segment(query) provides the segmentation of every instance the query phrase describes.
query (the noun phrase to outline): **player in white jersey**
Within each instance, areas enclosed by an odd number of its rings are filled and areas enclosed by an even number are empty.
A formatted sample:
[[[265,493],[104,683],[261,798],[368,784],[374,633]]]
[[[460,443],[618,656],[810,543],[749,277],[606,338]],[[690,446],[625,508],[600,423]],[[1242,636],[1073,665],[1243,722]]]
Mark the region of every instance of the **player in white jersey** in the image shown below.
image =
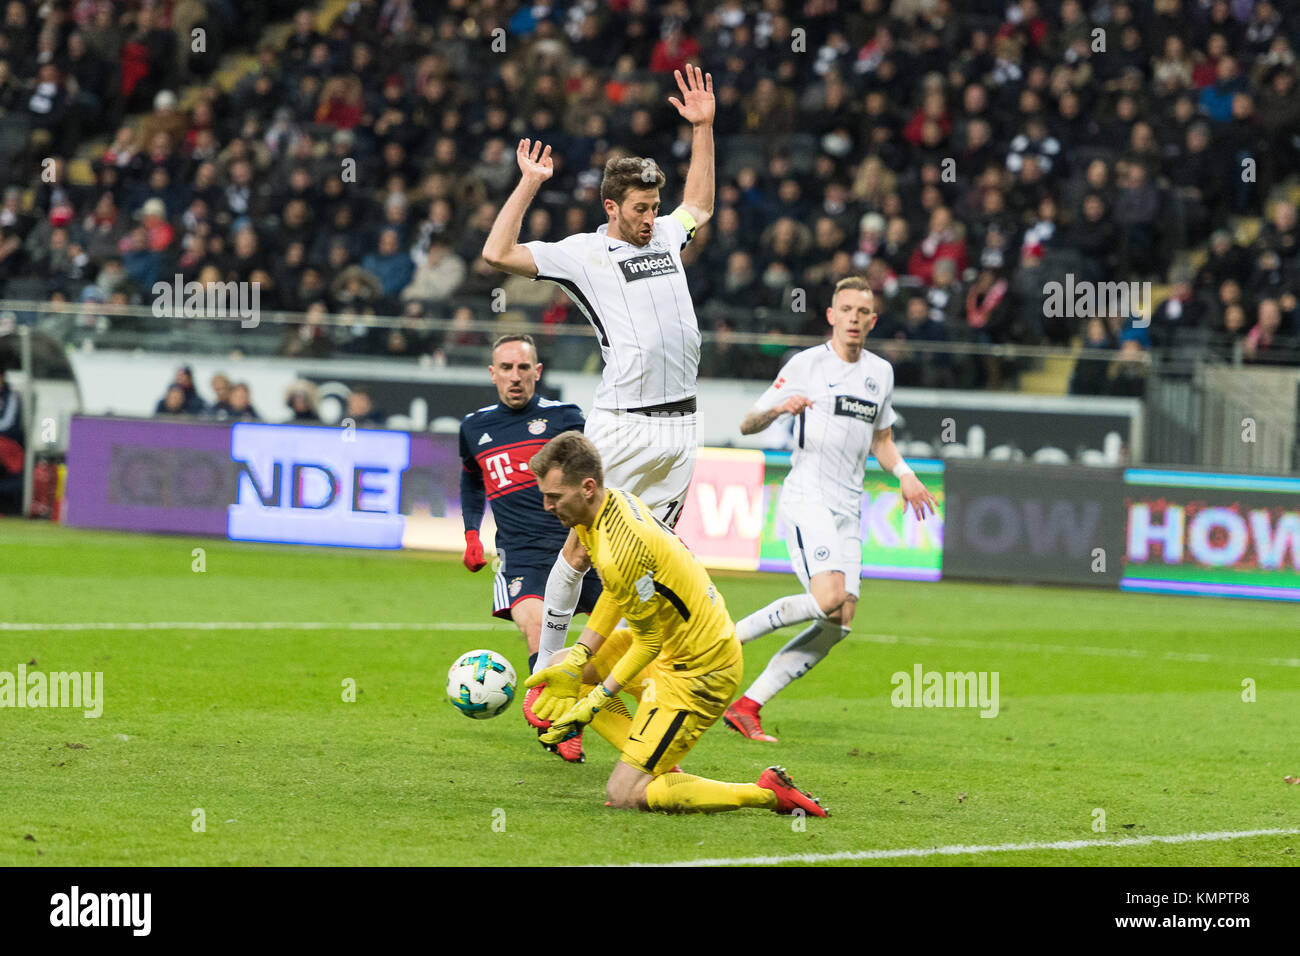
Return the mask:
[[[699,227],[712,217],[714,198],[714,99],[711,76],[690,66],[674,73],[682,97],[668,100],[693,128],[692,152],[681,205],[668,216],[659,217],[660,191],[667,179],[652,159],[627,157],[607,162],[600,192],[608,221],[593,233],[575,234],[560,241],[517,243],[524,211],[553,170],[550,147],[523,139],[516,148],[522,179],[503,206],[483,247],[485,261],[505,272],[559,283],[596,330],[605,366],[585,431],[600,452],[608,482],[637,496],[670,527],[680,515],[693,472],[697,443],[696,388],[701,339],[680,253]],[[583,577],[591,562],[572,532],[548,579],[539,669],[564,645]]]
[[[744,643],[793,623],[813,622],[772,657],[764,671],[723,716],[728,726],[750,739],[775,742],[762,728],[758,712],[765,703],[822,659],[849,632],[860,594],[862,553],[860,529],[864,473],[869,455],[899,479],[902,495],[919,520],[936,511],[934,498],[903,460],[892,439],[894,372],[889,362],[865,350],[864,340],[877,321],[872,292],[865,279],[850,277],[838,282],[826,317],[833,330],[829,343],[796,353],[740,424],[742,435],[760,432],[785,413],[797,417],[791,469],[783,484],[779,505],[792,565],[806,593],[786,596],[737,622],[737,637]]]

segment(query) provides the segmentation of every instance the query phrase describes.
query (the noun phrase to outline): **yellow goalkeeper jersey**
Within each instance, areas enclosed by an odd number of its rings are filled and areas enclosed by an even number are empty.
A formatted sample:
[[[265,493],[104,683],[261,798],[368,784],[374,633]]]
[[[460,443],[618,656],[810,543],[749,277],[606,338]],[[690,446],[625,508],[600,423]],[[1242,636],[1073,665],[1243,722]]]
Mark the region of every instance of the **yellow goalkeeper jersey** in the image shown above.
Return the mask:
[[[630,648],[610,674],[625,687],[650,662],[660,656],[660,667],[685,680],[729,665],[741,658],[741,649],[724,600],[701,563],[675,534],[656,519],[635,495],[609,487],[602,509],[590,527],[578,526],[574,529],[600,575],[604,589],[587,625],[606,638],[624,616],[634,637]]]

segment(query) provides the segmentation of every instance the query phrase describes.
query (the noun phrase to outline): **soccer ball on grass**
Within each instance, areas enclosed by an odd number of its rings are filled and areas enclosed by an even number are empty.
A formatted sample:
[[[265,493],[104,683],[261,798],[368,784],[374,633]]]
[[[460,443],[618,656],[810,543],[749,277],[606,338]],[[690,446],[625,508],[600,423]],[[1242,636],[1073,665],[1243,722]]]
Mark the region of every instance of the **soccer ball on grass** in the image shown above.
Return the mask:
[[[508,708],[514,699],[516,684],[516,675],[511,663],[495,651],[479,649],[460,655],[449,670],[446,689],[449,700],[462,714],[474,719],[484,719],[497,716]]]

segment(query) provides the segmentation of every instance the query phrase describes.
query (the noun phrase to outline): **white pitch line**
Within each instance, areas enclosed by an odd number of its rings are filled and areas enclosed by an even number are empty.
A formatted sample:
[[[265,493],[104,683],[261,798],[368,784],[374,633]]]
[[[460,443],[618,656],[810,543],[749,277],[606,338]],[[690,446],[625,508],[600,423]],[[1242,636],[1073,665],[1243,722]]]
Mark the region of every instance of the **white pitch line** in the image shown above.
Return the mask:
[[[849,635],[849,640],[861,640],[884,644],[955,647],[981,651],[1018,651],[1034,653],[1055,653],[1102,657],[1161,660],[1194,663],[1239,663],[1300,668],[1300,658],[1257,658],[1222,656],[1205,653],[1168,651],[1156,654],[1139,648],[1121,648],[1083,645],[1043,644],[1012,641],[1004,642],[988,642],[957,638],[934,638],[922,636],[866,633]]]
[[[970,855],[1038,850],[1067,851],[1096,848],[1121,848],[1143,846],[1159,843],[1176,844],[1223,841],[1264,836],[1299,835],[1300,828],[1281,828],[1170,835],[1157,835],[1121,838],[1117,840],[1075,840],[1048,842],[1009,843],[990,845],[961,845],[857,851],[843,851],[834,853],[777,855],[731,858],[715,858],[663,863],[633,863],[616,865],[636,867],[678,867],[772,865],[791,863],[818,863]]]
[[[345,622],[90,622],[68,623],[0,622],[0,631],[44,632],[49,631],[152,631],[175,630],[215,631],[224,630],[274,630],[397,631],[426,630],[443,631],[515,630],[510,624],[494,622],[479,624],[468,622],[456,622],[436,624],[425,623],[375,622]]]
[[[515,630],[509,623],[491,621],[480,624],[469,622],[449,622],[440,624],[389,622],[80,622],[58,623],[28,622],[0,622],[0,631],[38,632],[63,631],[246,630],[279,630],[394,631],[417,630],[452,631]],[[887,644],[954,647],[982,651],[1004,650],[1037,653],[1054,653],[1137,659],[1152,659],[1196,663],[1239,663],[1300,668],[1300,658],[1255,658],[1219,656],[1203,653],[1169,651],[1155,655],[1143,649],[1017,642],[985,642],[956,638],[931,638],[926,636],[865,633],[850,635],[848,639]]]

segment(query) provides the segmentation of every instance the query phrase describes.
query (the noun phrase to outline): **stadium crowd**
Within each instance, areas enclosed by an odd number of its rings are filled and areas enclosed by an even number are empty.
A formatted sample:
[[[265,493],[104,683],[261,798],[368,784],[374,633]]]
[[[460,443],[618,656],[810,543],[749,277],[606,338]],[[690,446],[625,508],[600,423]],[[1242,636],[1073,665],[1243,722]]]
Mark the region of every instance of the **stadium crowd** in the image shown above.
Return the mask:
[[[304,324],[255,331],[283,355],[476,356],[492,335],[494,290],[504,287],[507,306],[557,329],[584,319],[556,286],[502,276],[479,255],[499,205],[518,178],[513,145],[523,135],[552,145],[556,173],[528,212],[520,241],[555,240],[605,221],[598,195],[603,164],[618,152],[655,157],[668,173],[667,204],[684,181],[691,135],[666,100],[674,69],[697,62],[714,75],[718,169],[716,214],[685,253],[701,326],[718,334],[705,350],[701,374],[765,378],[787,349],[736,345],[735,332],[822,334],[830,288],[847,273],[865,273],[878,295],[877,349],[896,364],[899,385],[998,387],[1013,370],[1000,361],[919,351],[912,343],[1069,343],[1122,351],[1118,363],[1082,362],[1070,386],[1078,392],[1140,394],[1146,349],[1175,349],[1260,362],[1297,360],[1300,227],[1293,203],[1265,204],[1271,189],[1295,169],[1300,141],[1300,10],[1271,0],[803,0],[540,2],[354,0],[323,34],[312,11],[298,11],[282,45],[260,39],[254,67],[229,94],[211,80],[183,108],[172,85],[202,79],[216,56],[185,53],[194,23],[212,24],[222,50],[236,45],[251,7],[264,19],[286,7],[221,0],[125,4],[9,1],[0,24],[0,112],[48,131],[57,174],[47,183],[30,148],[9,168],[0,218],[0,278],[9,297],[39,282],[39,298],[84,302],[83,331],[130,328],[130,320],[96,314],[97,302],[146,303],[158,279],[259,282],[262,308],[306,312]],[[1044,317],[1043,286],[1067,273],[1089,281],[1151,280],[1173,289],[1145,329],[1125,315],[1062,319]],[[94,159],[94,186],[70,185],[63,173],[77,146],[101,133],[110,142]],[[1253,244],[1240,245],[1225,225],[1236,215],[1268,217]],[[1176,250],[1209,243],[1208,260],[1196,271],[1173,269]],[[452,319],[447,333],[422,332],[413,319]],[[384,329],[371,315],[402,315],[405,326]],[[333,313],[356,317],[346,328],[324,322]],[[35,204],[25,211],[22,191],[35,183]],[[139,123],[118,119],[148,104]]]
[[[262,421],[263,417],[252,403],[251,390],[247,382],[233,381],[223,372],[214,373],[207,384],[212,400],[205,400],[198,390],[192,367],[185,365],[177,368],[155,408],[154,415],[158,417],[188,417],[207,418],[222,421]],[[321,424],[318,389],[312,382],[302,379],[291,383],[284,393],[284,403],[291,413],[288,420],[300,424]],[[376,407],[370,393],[365,388],[355,387],[349,390],[339,421],[346,423],[349,419],[354,427],[383,427],[388,415]],[[4,409],[3,377],[0,375],[0,412]]]

